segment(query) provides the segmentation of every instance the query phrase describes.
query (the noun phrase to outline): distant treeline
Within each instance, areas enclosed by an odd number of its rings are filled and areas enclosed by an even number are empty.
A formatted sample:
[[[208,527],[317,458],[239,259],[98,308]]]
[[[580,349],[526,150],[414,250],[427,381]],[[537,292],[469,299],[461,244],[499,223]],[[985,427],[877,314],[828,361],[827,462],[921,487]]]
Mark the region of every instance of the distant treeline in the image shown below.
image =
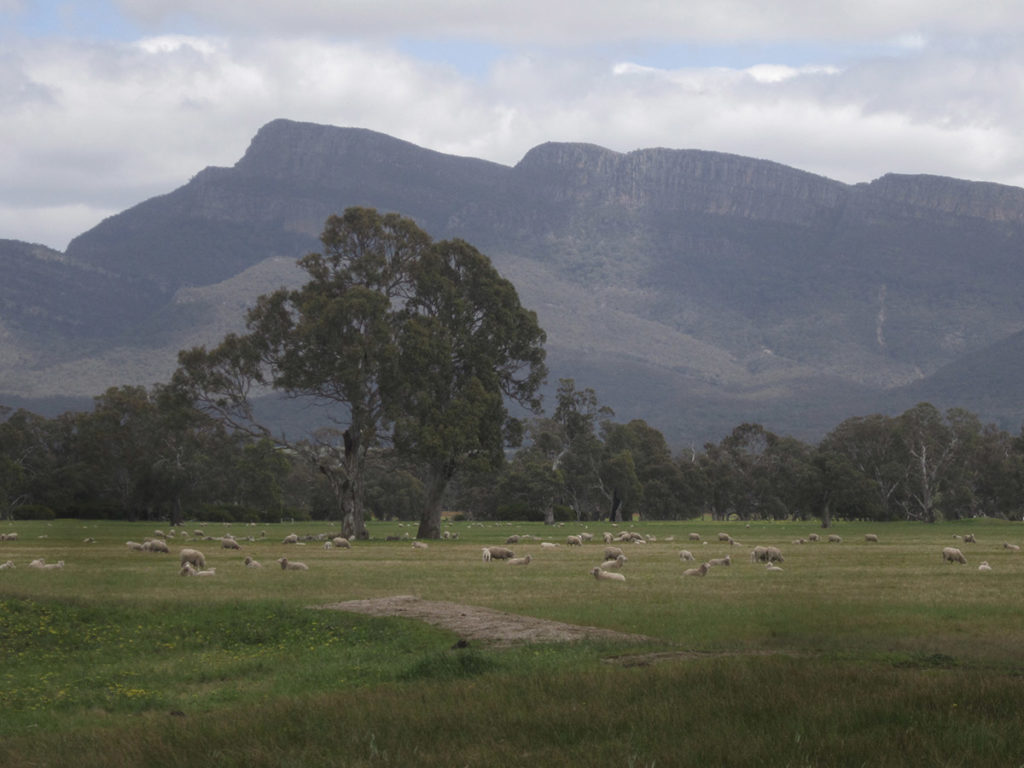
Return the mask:
[[[925,402],[896,417],[873,415],[846,419],[816,445],[772,433],[759,424],[741,424],[719,442],[673,455],[660,431],[641,420],[619,423],[591,389],[577,390],[572,379],[561,380],[554,414],[525,421],[522,439],[499,470],[473,471],[472,465],[455,477],[446,493],[445,507],[472,519],[570,521],[652,519],[817,519],[826,526],[836,519],[935,521],[980,516],[1020,519],[1024,512],[1024,435],[1009,435],[960,408],[942,412]],[[285,449],[275,441],[228,430],[159,388],[119,387],[98,397],[91,412],[68,412],[50,419],[22,410],[0,407],[0,511],[4,519],[57,518],[148,520],[274,521],[282,518],[340,520],[335,497],[321,465],[326,454],[311,442],[306,450]],[[426,495],[426,475],[412,458],[380,445],[367,456],[365,499],[370,519],[418,520]]]

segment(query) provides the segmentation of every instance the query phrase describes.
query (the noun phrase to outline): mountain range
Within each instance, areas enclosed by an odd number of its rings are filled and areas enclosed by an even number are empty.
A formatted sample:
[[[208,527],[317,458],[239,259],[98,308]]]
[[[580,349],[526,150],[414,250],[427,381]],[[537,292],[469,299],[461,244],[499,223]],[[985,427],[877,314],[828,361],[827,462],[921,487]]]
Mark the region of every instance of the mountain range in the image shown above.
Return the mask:
[[[228,331],[243,329],[245,308],[261,293],[302,281],[295,260],[316,249],[325,218],[355,204],[408,215],[436,239],[461,237],[481,249],[516,287],[524,305],[535,310],[546,332],[551,392],[561,376],[593,389],[620,421],[642,417],[677,447],[716,441],[742,422],[758,422],[775,432],[814,441],[849,416],[899,412],[925,399],[942,408],[959,406],[1016,434],[1024,421],[1020,382],[1024,371],[1024,189],[934,176],[888,174],[867,184],[846,184],[773,162],[709,151],[654,148],[622,153],[583,143],[547,143],[530,150],[514,167],[436,152],[373,131],[277,120],[262,127],[233,168],[207,167],[181,187],[119,213],[72,240],[64,253],[13,240],[0,241],[0,402],[45,413],[85,406],[108,386],[164,382],[173,370],[178,349],[217,342]]]

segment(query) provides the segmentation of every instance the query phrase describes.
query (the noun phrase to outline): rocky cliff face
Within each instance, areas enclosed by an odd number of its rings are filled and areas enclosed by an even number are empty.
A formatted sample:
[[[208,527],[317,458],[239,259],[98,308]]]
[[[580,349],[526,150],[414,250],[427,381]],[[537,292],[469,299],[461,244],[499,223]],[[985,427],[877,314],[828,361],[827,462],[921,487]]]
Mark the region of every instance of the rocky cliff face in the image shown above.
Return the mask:
[[[889,175],[868,184],[848,185],[763,160],[695,150],[646,149],[622,154],[589,144],[551,143],[534,148],[514,167],[437,153],[370,131],[278,120],[262,128],[234,168],[205,168],[186,186],[115,216],[71,242],[61,269],[90,275],[79,283],[83,318],[130,282],[142,300],[120,302],[117,317],[105,325],[110,348],[91,368],[64,360],[59,376],[95,393],[114,383],[153,383],[172,367],[176,350],[187,344],[216,341],[252,298],[298,276],[281,266],[318,247],[317,237],[327,216],[354,204],[410,215],[436,238],[463,237],[489,254],[548,330],[552,378],[571,376],[602,394],[622,418],[645,418],[678,440],[726,431],[743,420],[760,421],[779,431],[809,436],[871,406],[871,394],[917,381],[964,355],[1024,330],[1024,307],[1017,296],[1024,251],[1024,190],[936,177]],[[62,279],[7,258],[29,282],[9,282],[0,325],[18,323],[10,308],[43,283],[59,286]],[[30,393],[33,381],[54,381],[53,370],[39,363],[35,374],[0,372],[0,391]],[[64,339],[57,299],[40,299],[39,312],[53,319],[44,334]]]

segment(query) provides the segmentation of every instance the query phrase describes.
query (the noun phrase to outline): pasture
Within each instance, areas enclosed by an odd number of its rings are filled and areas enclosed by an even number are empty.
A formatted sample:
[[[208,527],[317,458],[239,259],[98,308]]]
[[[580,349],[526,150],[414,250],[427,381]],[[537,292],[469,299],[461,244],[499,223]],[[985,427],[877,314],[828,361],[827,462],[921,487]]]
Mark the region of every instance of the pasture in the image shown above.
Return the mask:
[[[233,533],[243,549],[223,550],[218,541],[176,534],[167,553],[129,551],[124,542],[154,536],[154,523],[64,521],[0,523],[0,534],[16,530],[19,539],[0,543],[0,561],[16,565],[0,572],[0,765],[6,766],[367,766],[705,766],[923,766],[1024,765],[1024,553],[1004,549],[1003,542],[1024,544],[1024,524],[989,520],[924,525],[840,523],[825,533],[812,522],[723,523],[696,521],[603,524],[450,523],[455,540],[431,541],[425,550],[386,536],[413,536],[416,527],[370,522],[371,541],[353,543],[352,549],[326,549],[317,541],[283,545],[285,535],[314,536],[335,530],[322,522],[255,526],[188,523],[211,538]],[[406,595],[647,636],[642,642],[590,639],[577,642],[501,645],[461,640],[458,632],[406,618],[312,609],[329,603]],[[597,581],[587,572],[602,561],[602,532],[626,528],[654,538],[643,544],[624,544],[626,582]],[[532,537],[508,546],[533,560],[525,567],[481,560],[481,547],[502,544],[512,533]],[[178,576],[181,547],[199,548],[217,574],[207,578]],[[748,559],[754,545],[778,546],[785,558],[778,573]],[[687,567],[729,554],[733,562],[701,577],[681,577]],[[797,539],[830,532],[843,536],[843,543],[793,543]],[[309,571],[282,571],[275,561],[282,556],[308,563]],[[942,562],[941,549],[959,546],[968,565]],[[51,572],[27,567],[35,557],[65,566]],[[582,547],[566,546],[567,534],[594,533]],[[680,549],[693,551],[697,563],[681,562]],[[718,542],[720,530],[742,543]],[[245,568],[247,554],[265,567]],[[974,533],[974,544],[953,536]]]

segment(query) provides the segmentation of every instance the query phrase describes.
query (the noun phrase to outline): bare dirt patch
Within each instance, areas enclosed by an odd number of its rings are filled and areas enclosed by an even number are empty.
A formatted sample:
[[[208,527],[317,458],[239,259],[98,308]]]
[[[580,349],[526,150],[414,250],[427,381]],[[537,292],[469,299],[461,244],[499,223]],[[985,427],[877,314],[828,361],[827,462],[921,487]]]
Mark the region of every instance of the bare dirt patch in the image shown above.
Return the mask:
[[[485,608],[448,602],[422,600],[413,596],[405,595],[374,599],[349,601],[317,606],[321,609],[340,610],[377,616],[396,616],[416,619],[456,632],[462,640],[484,642],[498,646],[532,643],[571,642],[587,639],[640,642],[650,641],[654,638],[595,627],[576,625],[503,612]]]

